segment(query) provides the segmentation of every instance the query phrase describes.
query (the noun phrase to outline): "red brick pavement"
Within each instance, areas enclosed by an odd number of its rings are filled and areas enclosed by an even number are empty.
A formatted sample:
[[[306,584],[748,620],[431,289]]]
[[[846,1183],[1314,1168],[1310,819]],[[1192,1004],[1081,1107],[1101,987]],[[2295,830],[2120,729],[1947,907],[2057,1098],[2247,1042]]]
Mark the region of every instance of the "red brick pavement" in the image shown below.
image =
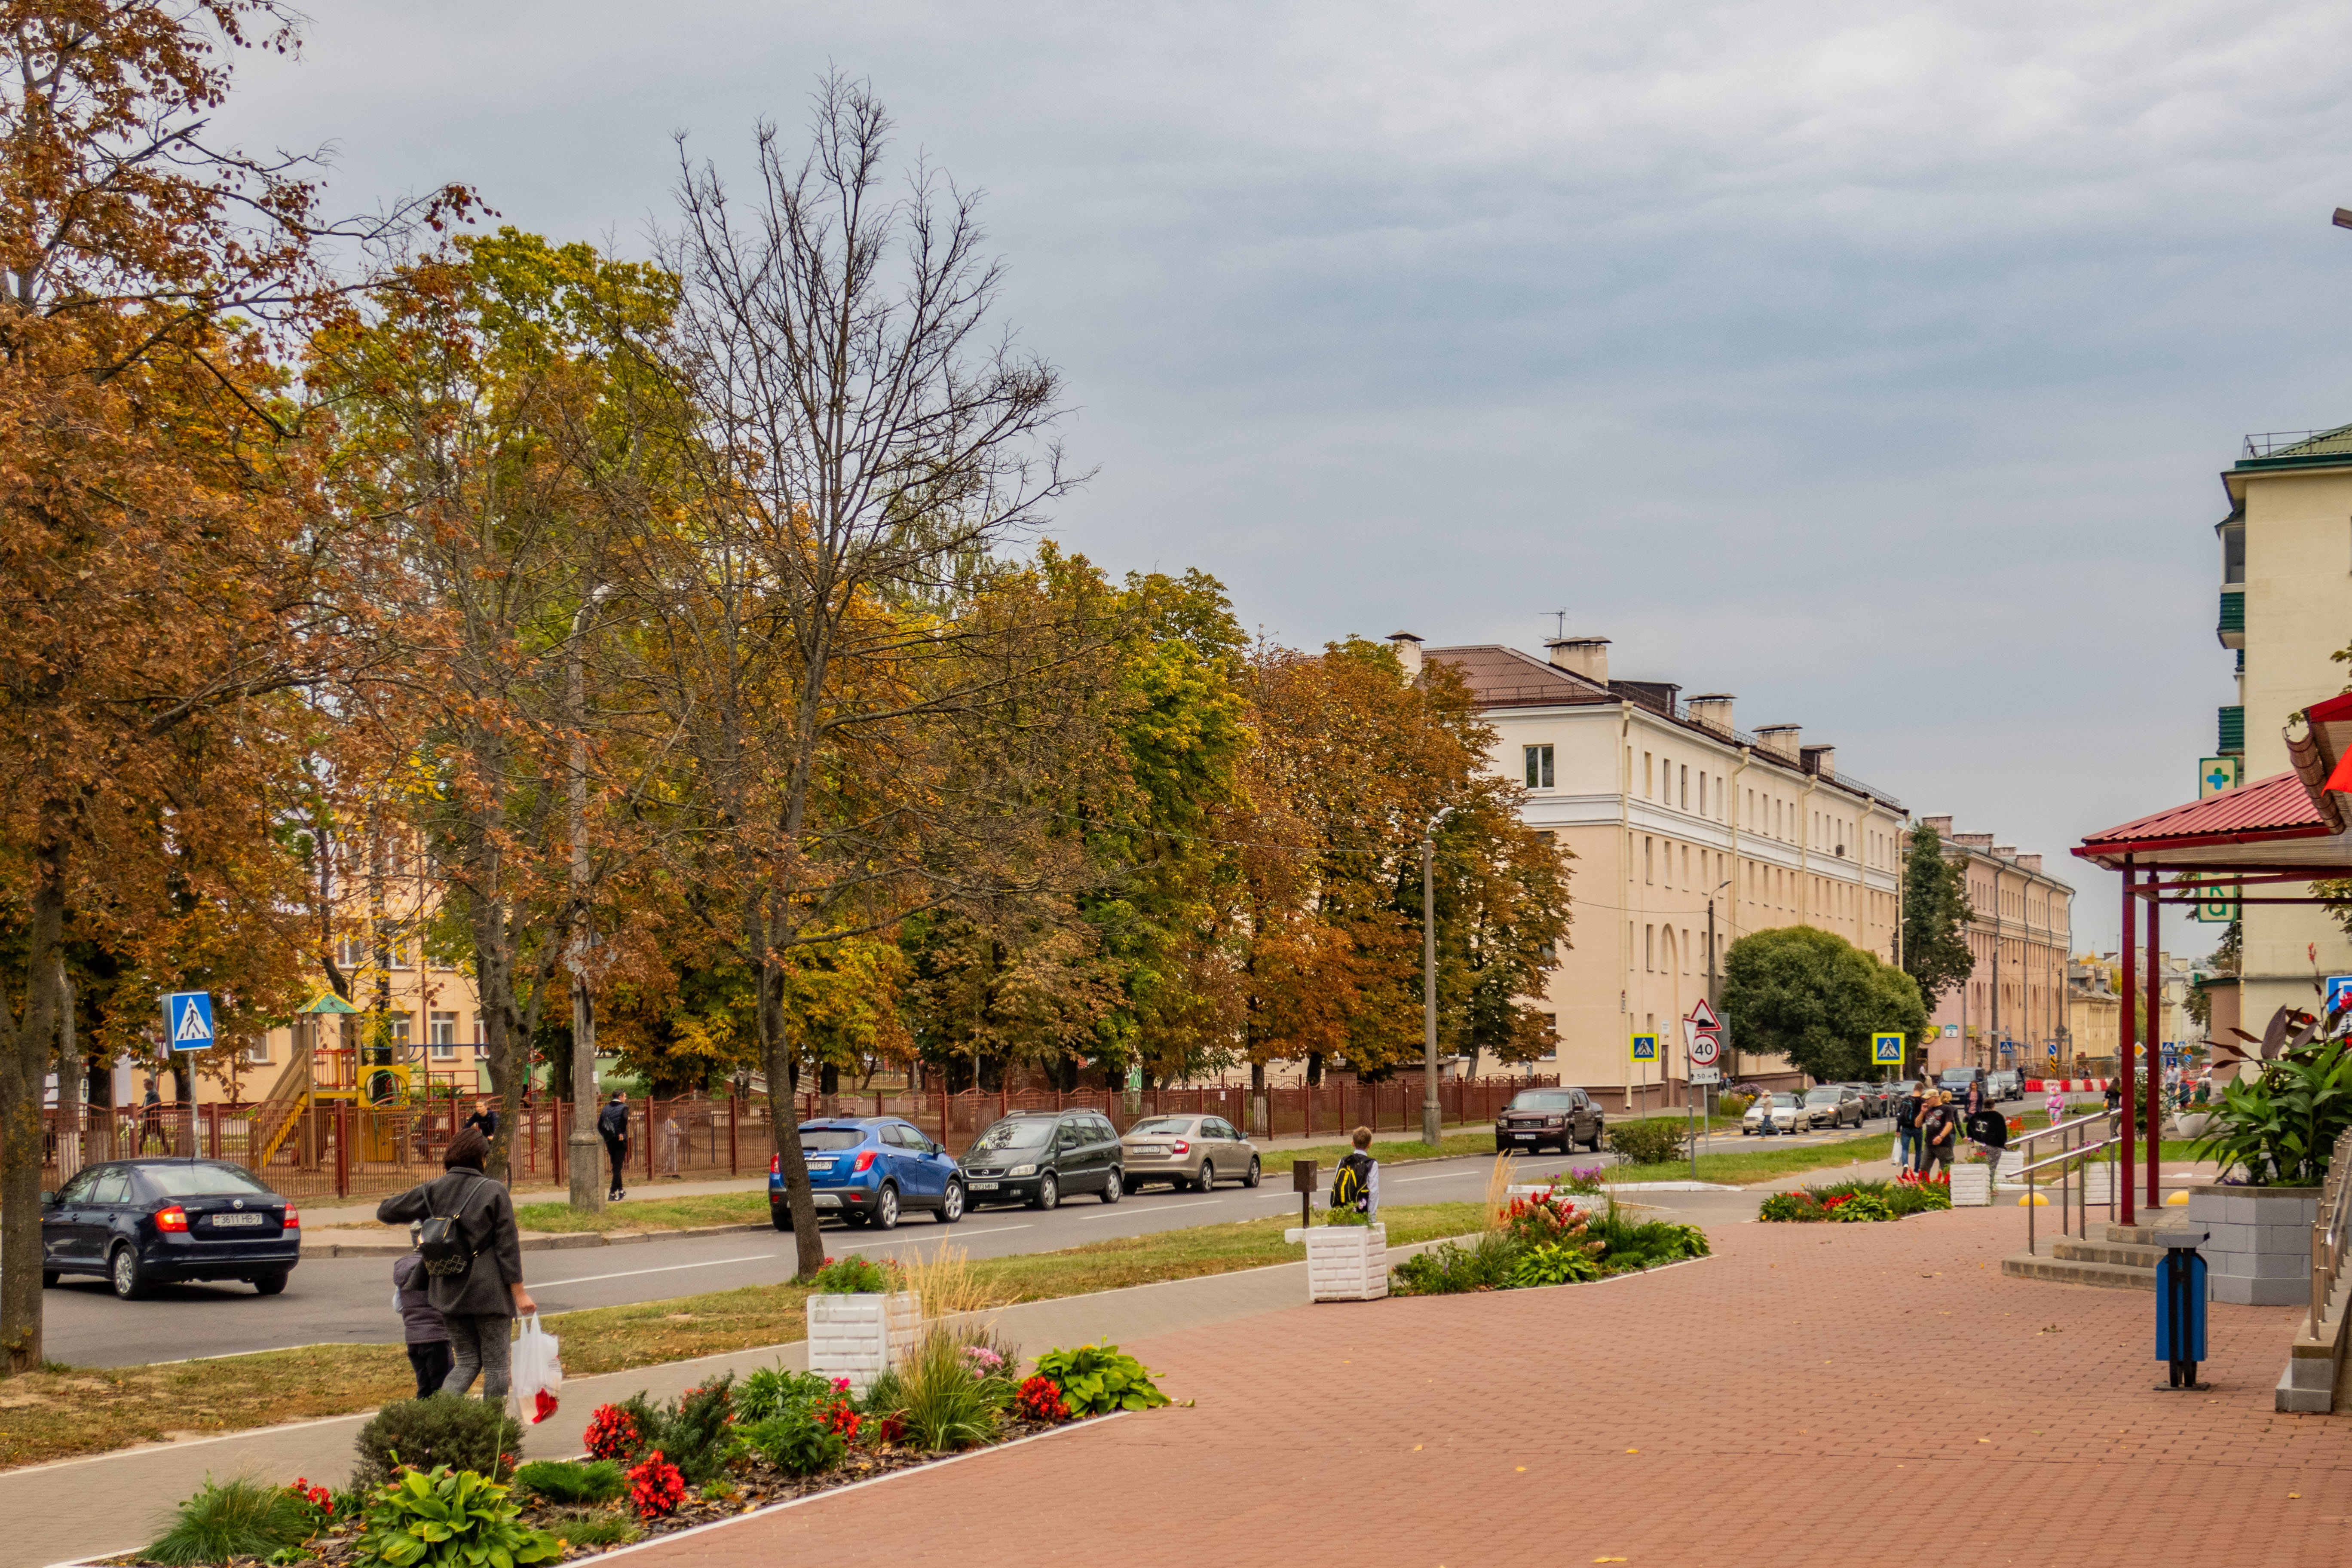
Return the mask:
[[[2274,1415],[2272,1390],[2287,1352],[2290,1309],[2213,1308],[2210,1394],[2158,1394],[2150,1297],[2001,1279],[1998,1258],[2019,1245],[2020,1215],[2000,1208],[1854,1226],[1718,1226],[1714,1259],[1597,1286],[1298,1309],[1134,1344],[1184,1407],[1150,1412],[783,1511],[635,1555],[724,1564],[805,1561],[994,1563],[1226,1561],[1423,1568],[1624,1562],[1633,1565],[1965,1564],[2338,1564],[2352,1562],[2352,1419]]]

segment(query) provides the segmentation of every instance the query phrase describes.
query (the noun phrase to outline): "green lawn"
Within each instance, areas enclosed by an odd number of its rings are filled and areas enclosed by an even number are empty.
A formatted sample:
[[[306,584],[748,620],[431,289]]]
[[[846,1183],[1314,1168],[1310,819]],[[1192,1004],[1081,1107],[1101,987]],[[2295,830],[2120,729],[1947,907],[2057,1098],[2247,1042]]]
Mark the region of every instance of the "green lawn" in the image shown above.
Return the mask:
[[[1881,1134],[1828,1144],[1788,1148],[1777,1140],[1764,1141],[1767,1146],[1727,1152],[1703,1152],[1697,1161],[1696,1180],[1741,1185],[1769,1181],[1783,1175],[1846,1165],[1857,1160],[1865,1163],[1892,1158],[1893,1134]],[[1614,1168],[1608,1173],[1612,1181],[1652,1181],[1692,1178],[1692,1162],[1686,1158],[1667,1163]]]
[[[601,1232],[678,1229],[712,1226],[770,1222],[769,1204],[764,1191],[666,1198],[630,1199],[606,1205],[600,1213],[585,1214],[572,1210],[566,1203],[541,1203],[517,1205],[517,1219],[521,1230],[551,1233]]]

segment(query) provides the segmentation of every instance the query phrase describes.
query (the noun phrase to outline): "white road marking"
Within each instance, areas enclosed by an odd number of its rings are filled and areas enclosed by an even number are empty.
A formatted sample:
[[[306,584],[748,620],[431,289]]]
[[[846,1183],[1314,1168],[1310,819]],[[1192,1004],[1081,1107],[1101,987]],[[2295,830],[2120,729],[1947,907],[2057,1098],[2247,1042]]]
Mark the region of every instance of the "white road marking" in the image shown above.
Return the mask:
[[[950,1241],[962,1237],[983,1236],[1033,1228],[1028,1223],[978,1230],[963,1230],[951,1227],[941,1227],[945,1234],[929,1233],[892,1237],[887,1240],[877,1240],[849,1244],[835,1250],[851,1251],[880,1247],[899,1246],[919,1246],[930,1240]]]
[[[782,1255],[772,1253],[635,1270],[624,1271],[535,1283],[528,1287],[533,1290],[549,1289],[569,1285],[737,1263],[777,1258]]]
[[[1226,1198],[1202,1198],[1190,1203],[1153,1205],[1150,1211],[1154,1214],[1200,1206],[1214,1206],[1237,1200]],[[1121,1217],[1115,1213],[1117,1205],[1113,1205],[1110,1210],[1094,1215],[1079,1216],[1079,1221]]]

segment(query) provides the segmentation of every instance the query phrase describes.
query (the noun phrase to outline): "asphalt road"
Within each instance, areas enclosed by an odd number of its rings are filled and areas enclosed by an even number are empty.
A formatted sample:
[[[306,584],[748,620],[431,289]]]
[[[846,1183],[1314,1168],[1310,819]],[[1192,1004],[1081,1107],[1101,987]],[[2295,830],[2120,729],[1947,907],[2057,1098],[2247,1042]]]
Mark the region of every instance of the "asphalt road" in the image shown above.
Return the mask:
[[[391,1307],[391,1258],[310,1258],[297,1267],[283,1295],[268,1299],[237,1283],[168,1285],[147,1301],[121,1302],[100,1279],[69,1278],[46,1292],[45,1353],[53,1360],[95,1367],[227,1355],[322,1342],[397,1342],[401,1329]],[[1253,1191],[1228,1183],[1209,1195],[1153,1188],[1107,1205],[1092,1194],[1070,1197],[1052,1213],[1014,1207],[975,1210],[954,1226],[915,1214],[887,1236],[830,1224],[824,1229],[829,1255],[904,1256],[947,1240],[978,1258],[1054,1251],[1095,1240],[1297,1213],[1298,1196],[1278,1174]],[[543,1313],[628,1304],[778,1281],[793,1267],[789,1236],[765,1231],[523,1254],[528,1283]],[[1389,1205],[1477,1200],[1484,1194],[1491,1155],[1388,1166],[1381,1174],[1381,1198]],[[1525,1173],[1538,1178],[1614,1157],[1580,1154],[1528,1159]],[[1716,1148],[1755,1146],[1748,1140],[1717,1134]],[[1792,1138],[1800,1145],[1854,1132]]]

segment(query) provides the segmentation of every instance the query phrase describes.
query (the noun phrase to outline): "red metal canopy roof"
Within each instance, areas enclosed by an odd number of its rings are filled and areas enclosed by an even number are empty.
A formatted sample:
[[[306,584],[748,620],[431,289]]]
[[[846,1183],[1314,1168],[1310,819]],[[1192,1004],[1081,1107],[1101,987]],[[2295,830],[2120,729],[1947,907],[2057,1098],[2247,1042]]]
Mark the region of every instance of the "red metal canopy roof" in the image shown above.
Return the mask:
[[[2298,717],[2306,726],[2300,734],[2291,729],[2286,737],[2294,769],[2198,802],[2177,806],[2088,836],[2072,853],[2113,870],[2129,855],[2141,868],[2310,868],[2316,876],[2352,870],[2352,819],[2342,791],[2328,791],[2326,782],[2352,743],[2352,693],[2313,705]]]

